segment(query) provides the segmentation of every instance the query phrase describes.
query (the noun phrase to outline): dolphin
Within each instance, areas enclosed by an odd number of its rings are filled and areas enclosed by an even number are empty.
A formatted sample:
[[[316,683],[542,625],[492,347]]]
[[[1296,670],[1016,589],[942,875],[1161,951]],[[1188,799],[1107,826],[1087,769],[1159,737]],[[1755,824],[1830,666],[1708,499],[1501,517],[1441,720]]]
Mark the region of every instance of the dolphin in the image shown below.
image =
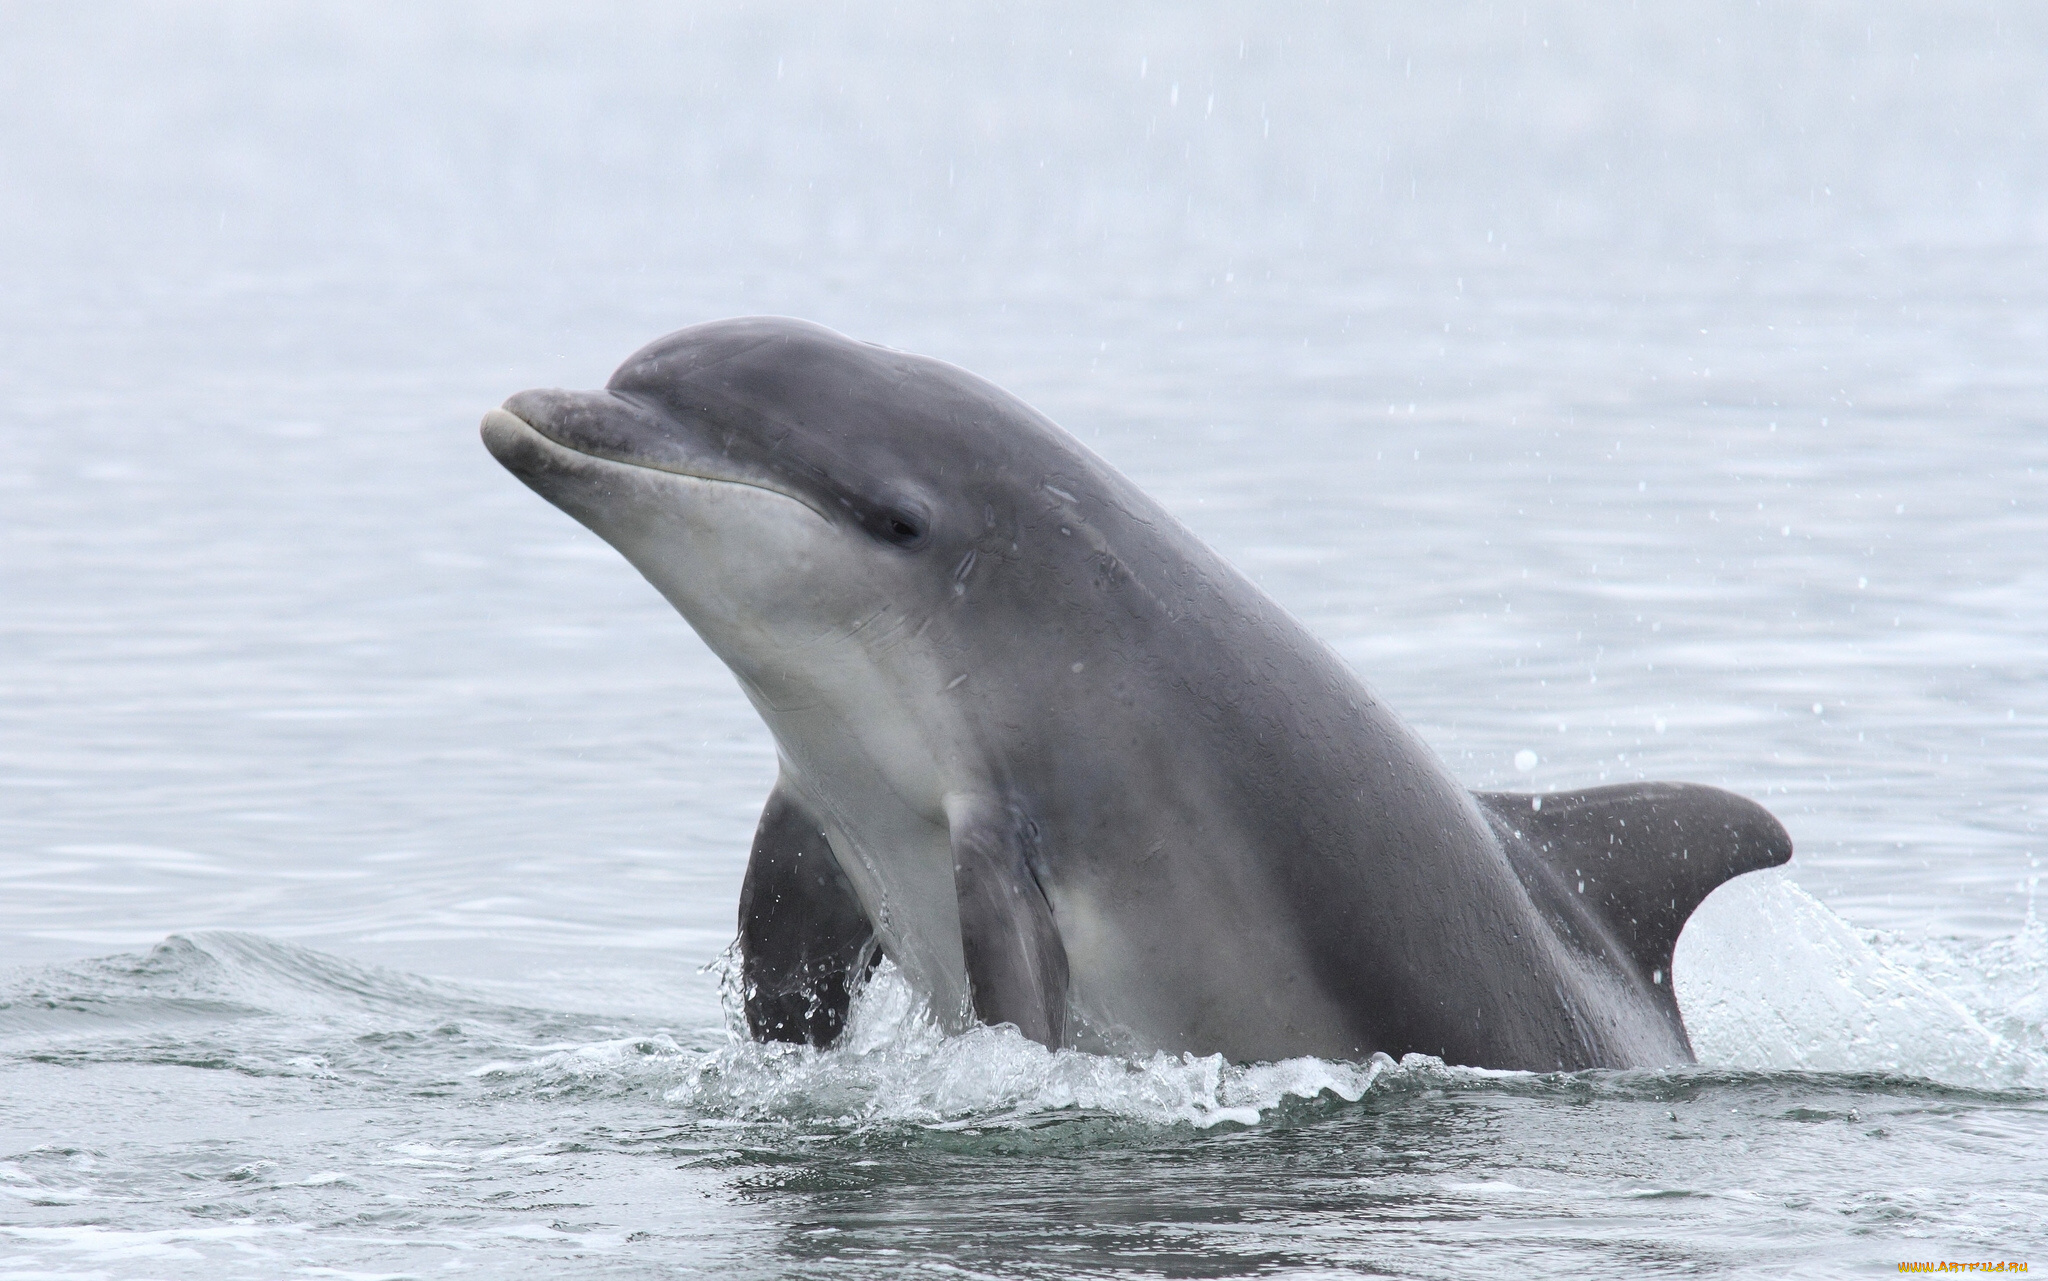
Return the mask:
[[[790,319],[753,317],[697,324],[631,355],[601,391],[520,391],[482,420],[484,444],[512,474],[623,553],[727,665],[773,735],[779,763],[740,894],[740,974],[753,1036],[827,1046],[841,1033],[851,996],[881,957],[891,960],[947,1031],[1004,1022],[1049,1047],[1223,1055],[1238,1062],[1424,1053],[1454,1064],[1544,1071],[1665,1065],[1693,1060],[1671,979],[1672,948],[1690,912],[1728,878],[1789,860],[1790,839],[1770,812],[1711,786],[1650,782],[1539,796],[1470,792],[1337,655],[1116,470],[1018,398],[959,368]]]

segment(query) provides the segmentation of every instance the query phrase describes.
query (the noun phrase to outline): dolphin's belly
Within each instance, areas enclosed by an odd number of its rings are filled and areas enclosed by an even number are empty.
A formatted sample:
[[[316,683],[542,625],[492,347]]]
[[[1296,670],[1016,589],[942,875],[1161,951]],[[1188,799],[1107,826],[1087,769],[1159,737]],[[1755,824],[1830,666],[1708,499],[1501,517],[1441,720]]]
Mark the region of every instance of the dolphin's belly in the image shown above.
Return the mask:
[[[800,696],[782,702],[744,679],[741,684],[775,736],[784,779],[823,822],[834,851],[876,933],[882,949],[949,1032],[964,1030],[973,1020],[948,827],[942,800],[948,777],[932,751],[950,735],[947,718],[863,659],[856,647],[842,646],[827,680],[816,671]]]
[[[838,861],[875,930],[882,949],[916,991],[928,998],[934,1015],[947,1030],[960,1031],[972,1023],[972,1008],[961,936],[949,830],[908,805],[872,771],[858,768],[858,760],[836,760],[841,769],[822,775],[815,758],[807,762],[784,755],[783,778],[822,820]]]
[[[933,1014],[948,1031],[964,1030],[974,1019],[963,949],[949,838],[946,830],[898,809],[896,820],[869,812],[853,827],[828,820],[827,833],[886,954],[914,989],[929,1000]]]
[[[1234,1061],[1272,1060],[1305,1055],[1352,1058],[1373,1052],[1356,1017],[1323,982],[1324,941],[1306,932],[1257,851],[1232,848],[1225,857],[1191,846],[1169,855],[1163,838],[1153,838],[1151,859],[1095,862],[1096,874],[1061,877],[1047,891],[1069,959],[1071,996],[1080,1031],[1106,1049],[1224,1054]]]

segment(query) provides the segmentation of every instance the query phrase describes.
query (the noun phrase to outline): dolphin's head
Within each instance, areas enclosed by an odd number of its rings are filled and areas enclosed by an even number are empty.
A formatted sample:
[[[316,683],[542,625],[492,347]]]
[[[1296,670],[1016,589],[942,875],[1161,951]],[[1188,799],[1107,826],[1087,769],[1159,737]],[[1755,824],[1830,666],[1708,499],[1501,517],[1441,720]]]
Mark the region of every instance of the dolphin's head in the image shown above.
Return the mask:
[[[611,543],[669,599],[736,674],[773,725],[776,709],[838,702],[840,718],[863,714],[846,701],[879,698],[915,704],[952,680],[943,638],[958,631],[972,571],[1043,536],[1070,545],[1045,518],[1044,483],[1071,495],[1077,465],[1113,476],[1072,439],[998,388],[950,365],[852,340],[815,324],[776,318],[748,318],[697,325],[654,342],[627,360],[602,391],[522,391],[485,416],[481,433],[492,454],[525,483]]]

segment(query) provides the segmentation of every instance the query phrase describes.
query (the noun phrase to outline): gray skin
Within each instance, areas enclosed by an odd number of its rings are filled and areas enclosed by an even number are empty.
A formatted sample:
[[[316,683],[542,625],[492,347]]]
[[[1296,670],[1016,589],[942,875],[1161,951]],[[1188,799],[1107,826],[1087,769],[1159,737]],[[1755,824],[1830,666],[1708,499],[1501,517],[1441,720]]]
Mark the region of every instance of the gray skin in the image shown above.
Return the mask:
[[[688,327],[631,356],[601,392],[520,392],[483,420],[486,446],[517,477],[623,552],[728,665],[772,732],[781,762],[743,888],[740,935],[748,1020],[757,1037],[827,1044],[840,1032],[851,991],[886,954],[949,1030],[1006,1021],[1047,1046],[1223,1054],[1236,1062],[1419,1052],[1463,1065],[1542,1070],[1665,1065],[1693,1057],[1670,983],[1671,951],[1687,915],[1730,876],[1787,861],[1790,839],[1761,806],[1711,787],[1653,782],[1541,797],[1469,792],[1333,652],[1115,470],[1029,406],[966,371],[788,319],[746,318]]]

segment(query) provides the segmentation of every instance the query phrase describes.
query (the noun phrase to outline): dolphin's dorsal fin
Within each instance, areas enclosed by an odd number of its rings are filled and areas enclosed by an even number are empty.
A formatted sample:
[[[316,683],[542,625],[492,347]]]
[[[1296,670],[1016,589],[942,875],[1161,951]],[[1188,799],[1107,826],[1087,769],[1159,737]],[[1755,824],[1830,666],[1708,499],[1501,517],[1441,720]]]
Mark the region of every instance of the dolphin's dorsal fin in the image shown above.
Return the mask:
[[[1620,952],[1611,959],[1633,968],[1636,979],[1661,989],[1675,1018],[1670,975],[1673,949],[1686,919],[1711,891],[1739,874],[1784,864],[1792,853],[1790,838],[1776,819],[1759,804],[1721,789],[1696,784],[1647,782],[1536,796],[1505,793],[1474,793],[1491,818],[1525,886],[1569,940],[1588,952]]]

